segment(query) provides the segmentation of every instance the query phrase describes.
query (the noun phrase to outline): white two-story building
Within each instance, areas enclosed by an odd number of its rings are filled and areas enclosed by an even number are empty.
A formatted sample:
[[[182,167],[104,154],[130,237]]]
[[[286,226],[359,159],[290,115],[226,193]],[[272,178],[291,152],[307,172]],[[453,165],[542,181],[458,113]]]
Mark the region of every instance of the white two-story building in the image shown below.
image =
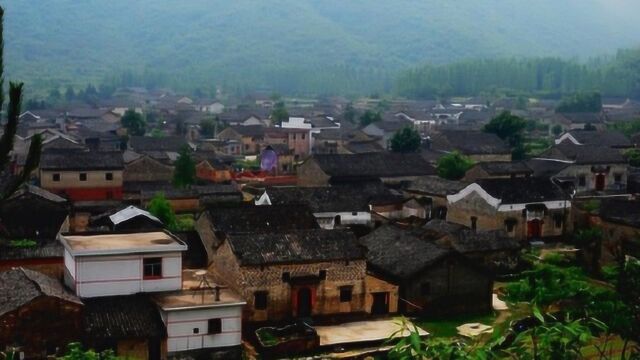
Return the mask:
[[[144,357],[156,359],[175,358],[177,354],[186,351],[213,352],[221,350],[232,352],[225,352],[224,358],[235,358],[241,343],[242,309],[245,302],[228,289],[210,281],[206,270],[186,270],[182,268],[182,257],[188,246],[169,232],[163,231],[149,232],[60,234],[59,239],[64,247],[65,283],[75,294],[91,304],[102,304],[102,306],[91,306],[88,311],[93,313],[85,315],[93,334],[111,333],[101,328],[118,327],[117,319],[134,317],[133,310],[119,305],[106,308],[112,303],[126,303],[131,295],[130,301],[146,299],[153,310],[147,317],[158,319],[165,331],[160,339],[141,339],[115,338],[109,339],[117,344],[118,355],[125,357]],[[143,344],[135,348],[130,344]],[[154,323],[152,319],[145,323]]]
[[[145,292],[171,291],[181,289],[182,285],[182,252],[188,249],[183,242],[166,232],[157,231],[153,232],[118,234],[111,233],[101,234],[60,235],[60,240],[64,246],[65,282],[80,297],[127,295]]]

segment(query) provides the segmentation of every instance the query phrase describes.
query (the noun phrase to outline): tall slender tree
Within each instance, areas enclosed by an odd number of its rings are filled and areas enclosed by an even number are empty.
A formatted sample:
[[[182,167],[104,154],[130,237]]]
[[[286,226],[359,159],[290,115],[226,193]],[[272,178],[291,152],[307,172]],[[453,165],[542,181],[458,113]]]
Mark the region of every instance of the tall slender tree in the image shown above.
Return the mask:
[[[9,91],[9,103],[7,109],[7,119],[4,128],[4,132],[0,138],[0,173],[9,174],[9,165],[16,135],[21,110],[23,89],[23,83],[14,82],[10,82]],[[32,172],[38,167],[42,145],[42,138],[39,134],[32,136],[24,168],[18,176],[3,176],[3,183],[1,187],[0,200],[4,200],[13,194],[22,184],[28,180]],[[5,97],[4,92],[4,63],[3,59],[4,51],[3,31],[4,19],[4,9],[0,6],[0,111],[4,104]]]

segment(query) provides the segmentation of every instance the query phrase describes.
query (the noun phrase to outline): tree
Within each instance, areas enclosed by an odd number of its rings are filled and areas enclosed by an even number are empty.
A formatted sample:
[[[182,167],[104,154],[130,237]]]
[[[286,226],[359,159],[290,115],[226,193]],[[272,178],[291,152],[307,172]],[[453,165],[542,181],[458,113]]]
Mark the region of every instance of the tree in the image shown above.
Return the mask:
[[[437,172],[440,177],[450,180],[458,180],[462,178],[466,173],[474,164],[472,160],[456,151],[445,155],[440,158],[437,163]]]
[[[523,132],[527,125],[527,122],[523,119],[517,116],[513,115],[508,111],[504,111],[499,115],[491,120],[484,128],[485,132],[493,133],[503,140],[507,142],[512,149],[512,155],[514,159],[521,159],[524,155],[525,152],[523,144]]]
[[[191,157],[189,149],[186,147],[181,150],[181,151],[179,156],[175,163],[175,166],[173,178],[173,183],[175,187],[181,188],[185,188],[195,183],[196,174],[195,163]]]
[[[345,108],[343,112],[343,117],[346,121],[350,123],[354,123],[356,118],[357,113],[352,103],[348,103]]]
[[[602,103],[601,94],[598,92],[579,92],[563,99],[557,107],[555,112],[562,113],[571,113],[594,112],[600,112],[602,109]]]
[[[410,127],[404,127],[395,133],[391,139],[390,144],[392,151],[402,153],[409,153],[416,152],[420,148],[421,140],[420,134],[414,129]]]
[[[83,350],[81,343],[69,343],[67,351],[60,359],[65,360],[120,360],[121,358],[115,355],[114,350],[107,350],[98,353],[93,350]]]
[[[370,110],[366,110],[365,113],[362,114],[360,118],[360,125],[363,126],[363,127],[376,122],[382,121],[382,117],[380,112],[374,112]]]
[[[274,106],[271,113],[271,119],[273,123],[279,125],[283,123],[281,122],[287,121],[289,118],[289,114],[286,107],[284,102],[282,101],[277,101]]]
[[[148,211],[162,221],[162,223],[169,229],[174,229],[177,225],[177,219],[175,214],[169,202],[165,197],[163,193],[157,193],[151,200],[147,208]]]
[[[131,136],[143,136],[146,131],[146,122],[142,115],[138,113],[133,109],[128,109],[121,118],[121,123],[123,127],[127,129],[127,133]]]
[[[215,124],[214,120],[210,119],[203,119],[200,124],[200,127],[202,135],[209,137],[213,137],[215,132]]]
[[[640,149],[628,149],[624,154],[628,161],[630,166],[636,167],[640,167]]]
[[[7,118],[3,133],[0,139],[0,172],[9,173],[8,167],[12,149],[13,151],[15,136],[17,131],[21,109],[23,89],[23,83],[10,82],[9,91],[9,102],[7,110]],[[34,135],[31,140],[24,167],[21,173],[17,176],[11,177],[6,183],[2,184],[0,196],[0,200],[4,200],[10,196],[25,182],[30,178],[32,172],[38,167],[40,159],[40,155],[42,147],[42,139],[40,135]],[[4,9],[0,6],[0,110],[3,107],[5,98],[4,91],[4,43],[3,39]]]
[[[70,102],[74,100],[76,96],[75,92],[72,86],[69,85],[66,90],[65,93],[65,100],[68,102]]]
[[[552,132],[554,136],[559,136],[563,131],[563,129],[561,125],[559,124],[555,124],[551,129]]]

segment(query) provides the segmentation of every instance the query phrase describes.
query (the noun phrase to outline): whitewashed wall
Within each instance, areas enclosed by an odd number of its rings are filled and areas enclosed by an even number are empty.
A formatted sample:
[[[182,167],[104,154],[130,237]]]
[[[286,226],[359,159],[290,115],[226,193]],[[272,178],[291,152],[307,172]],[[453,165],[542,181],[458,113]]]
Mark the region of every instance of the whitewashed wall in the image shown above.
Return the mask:
[[[232,306],[172,311],[167,312],[162,318],[166,318],[167,336],[167,348],[168,352],[173,352],[205,348],[225,347],[241,345],[241,315],[242,305],[234,305]],[[208,334],[208,319],[222,318],[222,326],[221,333],[217,334]],[[196,327],[198,330],[198,334],[193,334]]]
[[[126,295],[142,292],[153,292],[178,290],[182,287],[181,272],[181,252],[161,254],[124,256],[107,256],[77,257],[68,261],[65,252],[65,265],[73,269],[66,269],[72,275],[77,295],[83,297]],[[162,257],[163,261],[162,268],[162,278],[150,280],[143,280],[143,257]]]
[[[322,229],[335,229],[335,217],[339,215],[341,220],[341,225],[369,225],[371,222],[371,214],[368,212],[357,212],[354,214],[351,212],[338,212],[334,213],[326,212],[321,213],[313,213]]]

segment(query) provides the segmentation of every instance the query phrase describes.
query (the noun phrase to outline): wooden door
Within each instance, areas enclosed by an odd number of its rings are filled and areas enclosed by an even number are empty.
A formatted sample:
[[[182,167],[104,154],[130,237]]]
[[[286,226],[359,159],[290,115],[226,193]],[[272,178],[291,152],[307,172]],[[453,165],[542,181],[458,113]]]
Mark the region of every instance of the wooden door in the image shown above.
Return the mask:
[[[597,174],[596,177],[595,187],[596,191],[603,191],[605,187],[605,175],[603,174]]]

